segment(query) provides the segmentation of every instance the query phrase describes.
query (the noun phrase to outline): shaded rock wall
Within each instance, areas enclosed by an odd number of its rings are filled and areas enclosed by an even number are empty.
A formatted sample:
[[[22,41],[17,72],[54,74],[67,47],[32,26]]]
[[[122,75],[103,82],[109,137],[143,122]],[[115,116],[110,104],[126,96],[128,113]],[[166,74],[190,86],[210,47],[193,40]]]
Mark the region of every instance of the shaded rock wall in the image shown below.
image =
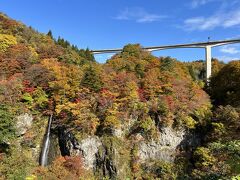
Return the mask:
[[[190,150],[200,144],[201,140],[201,139],[200,135],[198,135],[192,132],[188,132],[183,129],[174,129],[171,127],[162,127],[160,130],[160,136],[158,140],[153,140],[149,142],[143,141],[139,143],[139,157],[141,161],[150,160],[148,159],[160,160],[170,162],[174,162],[178,150]]]
[[[140,163],[144,163],[150,160],[157,160],[167,162],[174,162],[178,149],[185,149],[189,147],[195,146],[200,142],[199,137],[186,131],[183,129],[174,129],[171,127],[162,127],[159,131],[159,138],[156,140],[146,141],[143,137],[141,138],[127,139],[122,136],[100,136],[102,137],[94,136],[88,137],[79,141],[75,138],[73,134],[65,129],[61,129],[59,133],[59,143],[62,155],[75,156],[80,155],[83,159],[84,165],[86,169],[91,170],[98,177],[108,177],[111,179],[117,179],[122,177],[126,178],[131,176],[131,151],[135,145],[138,147],[137,154],[139,164]]]
[[[96,155],[98,151],[100,146],[102,146],[102,142],[101,142],[99,137],[95,136],[93,136],[85,139],[80,142],[78,147],[82,156],[84,160],[84,165],[86,169],[91,169],[95,168],[96,164]]]
[[[160,135],[159,140],[153,140],[150,142],[146,142],[144,141],[139,143],[139,156],[142,161],[149,159],[163,160],[164,161],[173,162],[175,158],[175,153],[177,148],[181,143],[184,139],[185,134],[186,134],[184,130],[179,130],[177,131],[173,129],[170,127],[162,127],[160,131]]]

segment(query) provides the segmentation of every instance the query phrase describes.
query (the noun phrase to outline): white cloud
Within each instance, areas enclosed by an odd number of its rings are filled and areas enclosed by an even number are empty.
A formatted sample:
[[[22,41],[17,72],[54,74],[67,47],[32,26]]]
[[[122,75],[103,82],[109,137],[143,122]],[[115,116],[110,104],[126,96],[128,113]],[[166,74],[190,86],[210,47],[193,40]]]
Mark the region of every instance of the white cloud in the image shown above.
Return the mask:
[[[120,20],[130,20],[134,21],[138,23],[142,23],[158,21],[164,18],[166,18],[166,16],[162,15],[152,14],[148,12],[142,8],[126,8],[122,11],[121,11],[119,15],[115,17],[115,19]]]
[[[229,45],[226,46],[222,46],[224,47],[220,48],[220,52],[226,53],[229,54],[236,54],[240,53],[240,51],[237,49],[235,49],[237,48]]]
[[[225,27],[229,27],[233,26],[238,25],[240,24],[240,10],[237,11],[232,14],[232,15],[227,18],[226,19],[223,25]]]
[[[192,8],[196,8],[200,6],[204,5],[211,2],[216,1],[214,0],[192,0],[191,4],[190,2],[190,7]]]
[[[184,22],[184,28],[186,28],[188,30],[209,30],[214,28],[219,25],[220,21],[221,23],[220,17],[216,17],[218,16],[214,17],[210,17],[208,18],[200,17],[195,17],[187,19]]]
[[[198,17],[193,17],[185,20],[183,28],[186,30],[190,30],[190,31],[194,30],[198,30],[202,31],[206,30],[210,30],[214,29],[218,27],[227,28],[231,27],[238,26],[240,25],[240,9],[238,9],[234,11],[224,12],[218,13],[208,17],[202,17],[204,16]]]

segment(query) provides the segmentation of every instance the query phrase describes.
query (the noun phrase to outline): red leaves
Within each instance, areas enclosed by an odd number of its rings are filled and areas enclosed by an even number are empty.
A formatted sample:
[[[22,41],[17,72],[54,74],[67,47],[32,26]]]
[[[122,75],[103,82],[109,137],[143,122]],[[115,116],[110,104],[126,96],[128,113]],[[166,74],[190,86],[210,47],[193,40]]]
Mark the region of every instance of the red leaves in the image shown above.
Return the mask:
[[[77,103],[81,102],[81,99],[79,98],[77,98],[73,100],[75,101],[73,102]]]
[[[0,90],[1,88],[0,97],[0,102],[5,102],[16,103],[19,99],[21,97],[22,89],[22,74],[16,74],[6,79],[4,79],[0,80]]]
[[[0,16],[0,21],[3,29],[11,29],[17,26],[19,24],[17,22],[6,17],[2,14]]]
[[[64,167],[75,174],[79,176],[82,174],[83,170],[83,165],[82,158],[80,156],[68,157],[70,156],[66,156],[64,157],[66,161],[63,163]]]
[[[24,92],[30,93],[34,93],[32,92],[36,89],[33,87],[28,87],[24,89]]]
[[[113,102],[116,97],[113,93],[106,88],[102,88],[100,92],[100,95],[98,101],[100,105],[101,106],[105,107],[113,103]]]
[[[23,84],[24,90],[23,88],[23,92],[27,93],[31,93],[30,94],[34,92],[35,88],[30,86],[30,82],[26,80],[24,80],[22,84]]]
[[[109,99],[114,99],[115,97],[115,95],[111,93],[113,92],[110,91],[106,88],[102,88],[102,90],[100,92],[101,96],[106,97]]]
[[[145,92],[144,89],[140,88],[138,90],[138,94],[140,101],[145,102],[146,100],[145,96]]]
[[[61,114],[60,112],[59,117],[63,119],[67,118],[68,115],[67,112],[61,111]]]
[[[170,111],[174,112],[175,108],[174,100],[172,96],[165,96],[164,99],[165,99],[167,104]]]

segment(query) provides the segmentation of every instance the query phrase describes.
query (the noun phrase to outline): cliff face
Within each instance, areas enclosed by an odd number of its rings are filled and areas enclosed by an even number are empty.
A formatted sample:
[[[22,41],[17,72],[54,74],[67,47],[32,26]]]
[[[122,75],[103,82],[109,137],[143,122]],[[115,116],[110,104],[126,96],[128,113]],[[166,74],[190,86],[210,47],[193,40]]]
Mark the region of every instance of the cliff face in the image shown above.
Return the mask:
[[[153,159],[165,161],[170,162],[174,162],[175,157],[177,153],[177,148],[181,148],[180,147],[185,140],[186,138],[186,132],[183,131],[185,130],[174,130],[170,127],[165,127],[160,130],[160,136],[158,140],[153,140],[149,142],[141,142],[139,146],[139,154],[140,160],[146,160]]]
[[[42,124],[43,126],[43,128],[42,128],[37,131],[34,129],[38,126],[36,120],[34,122],[32,114],[28,113],[23,113],[25,114],[20,114],[19,116],[15,117],[16,121],[16,133],[17,137],[15,142],[14,140],[14,145],[13,142],[10,142],[10,146],[16,146],[18,152],[15,153],[17,153],[21,152],[26,153],[27,156],[34,162],[38,163],[39,153],[40,155],[41,149],[41,145],[43,136],[45,132],[44,124]]]
[[[170,163],[174,163],[175,159],[180,155],[180,151],[191,152],[189,149],[194,149],[200,144],[201,136],[193,133],[187,132],[183,129],[174,129],[170,127],[162,127],[159,131],[159,135],[157,139],[146,140],[139,134],[136,135],[135,139],[125,139],[122,135],[121,137],[117,136],[108,137],[104,136],[91,136],[78,141],[71,132],[65,134],[60,138],[65,140],[65,142],[60,144],[62,151],[69,152],[68,156],[81,156],[83,160],[83,164],[85,169],[89,170],[98,177],[108,176],[112,179],[116,179],[127,178],[131,176],[131,160],[134,158],[132,153],[135,147],[136,151],[134,156],[138,157],[137,162],[139,165],[144,164],[152,160],[157,161]]]
[[[111,178],[129,177],[130,174],[129,169],[129,162],[121,153],[121,151],[128,151],[123,144],[122,140],[115,137],[103,137],[93,136],[80,140],[82,141],[77,141],[71,132],[62,135],[61,137],[60,148],[63,156],[64,152],[68,152],[67,156],[81,156],[83,161],[84,168],[90,171],[98,177],[107,176]],[[128,174],[125,173],[128,172]]]

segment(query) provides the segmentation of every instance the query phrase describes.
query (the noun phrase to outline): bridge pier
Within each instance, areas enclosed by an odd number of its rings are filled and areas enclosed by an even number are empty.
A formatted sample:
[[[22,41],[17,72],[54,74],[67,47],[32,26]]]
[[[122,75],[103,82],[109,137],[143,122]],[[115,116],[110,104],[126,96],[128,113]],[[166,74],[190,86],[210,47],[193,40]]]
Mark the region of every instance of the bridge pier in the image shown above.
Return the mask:
[[[213,48],[209,45],[208,44],[205,48],[205,53],[206,61],[205,65],[206,69],[206,81],[209,81],[209,79],[211,76],[211,69],[212,65],[211,60],[212,59],[211,54],[211,48]]]

